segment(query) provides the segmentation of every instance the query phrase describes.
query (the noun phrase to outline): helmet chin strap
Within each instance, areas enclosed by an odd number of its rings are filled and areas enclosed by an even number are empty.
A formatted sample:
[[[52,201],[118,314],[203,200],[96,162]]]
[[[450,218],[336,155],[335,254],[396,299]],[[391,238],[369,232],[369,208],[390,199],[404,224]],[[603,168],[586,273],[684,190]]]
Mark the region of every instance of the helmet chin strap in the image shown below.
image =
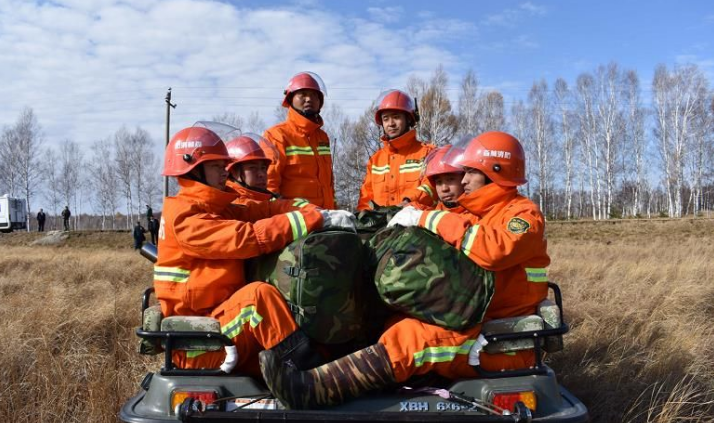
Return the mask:
[[[205,177],[205,172],[203,166],[203,164],[200,164],[196,167],[190,172],[184,175],[186,178],[203,184],[208,186],[208,184]],[[198,175],[195,174],[194,171],[198,171]]]

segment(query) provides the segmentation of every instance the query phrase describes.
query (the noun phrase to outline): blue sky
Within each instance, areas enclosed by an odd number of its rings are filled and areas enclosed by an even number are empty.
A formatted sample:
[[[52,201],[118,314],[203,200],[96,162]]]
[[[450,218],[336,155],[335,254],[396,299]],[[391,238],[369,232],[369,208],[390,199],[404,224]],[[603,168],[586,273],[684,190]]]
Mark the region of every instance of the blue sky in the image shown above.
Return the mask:
[[[53,146],[68,138],[84,144],[109,137],[122,125],[144,127],[156,139],[158,152],[164,137],[164,94],[171,85],[177,104],[171,131],[227,111],[246,116],[252,111],[259,112],[268,125],[274,123],[273,113],[287,79],[297,71],[310,70],[320,73],[328,87],[327,101],[340,106],[350,116],[358,116],[384,88],[402,88],[411,74],[426,77],[441,63],[450,75],[450,95],[456,101],[458,82],[468,69],[474,69],[482,87],[502,90],[508,103],[515,98],[525,98],[533,81],[543,78],[551,85],[558,76],[572,83],[579,74],[612,61],[639,72],[646,98],[656,64],[697,63],[714,82],[714,3],[707,1],[635,1],[631,0],[553,1],[469,1],[293,0],[289,1],[117,0],[56,0],[52,1],[4,0],[0,2],[0,94],[4,100],[0,105],[0,125],[13,124],[24,105],[33,107],[44,130],[46,144]]]

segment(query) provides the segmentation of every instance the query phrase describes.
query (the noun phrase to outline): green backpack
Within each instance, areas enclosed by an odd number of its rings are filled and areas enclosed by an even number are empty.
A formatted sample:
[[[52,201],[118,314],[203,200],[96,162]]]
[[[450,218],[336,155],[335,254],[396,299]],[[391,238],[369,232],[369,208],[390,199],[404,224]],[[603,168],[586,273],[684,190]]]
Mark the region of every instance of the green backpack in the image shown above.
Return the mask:
[[[342,230],[331,229],[309,233],[306,237],[296,240],[280,251],[250,260],[246,268],[246,275],[249,281],[266,281],[277,287],[287,301],[298,325],[309,337],[321,343],[330,344],[347,342],[360,335],[365,310],[364,299],[366,248],[355,232]]]
[[[382,300],[393,308],[425,322],[454,330],[461,330],[469,328],[481,322],[494,293],[494,276],[492,272],[482,269],[464,254],[424,228],[395,226],[380,231],[371,238],[369,245],[373,252],[373,266],[376,286]]]

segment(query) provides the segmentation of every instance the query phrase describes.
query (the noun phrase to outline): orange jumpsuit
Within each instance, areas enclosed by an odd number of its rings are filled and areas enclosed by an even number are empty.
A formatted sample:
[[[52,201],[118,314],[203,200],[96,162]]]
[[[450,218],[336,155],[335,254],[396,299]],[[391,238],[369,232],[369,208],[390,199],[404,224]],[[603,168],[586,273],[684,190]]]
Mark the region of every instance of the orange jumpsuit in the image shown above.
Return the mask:
[[[361,187],[357,210],[371,209],[370,201],[374,201],[378,206],[389,206],[400,205],[406,197],[412,201],[428,206],[434,206],[435,191],[426,178],[421,178],[423,161],[430,151],[434,149],[434,145],[421,143],[416,138],[416,130],[411,130],[401,136],[389,141],[384,135],[381,139],[385,146],[371,156],[367,164],[366,176]]]
[[[264,133],[264,137],[273,143],[279,151],[279,157],[276,164],[270,164],[268,171],[268,190],[279,194],[284,198],[303,198],[313,204],[326,209],[335,209],[335,197],[330,144],[327,134],[321,130],[322,122],[316,123],[299,114],[294,108],[289,108],[287,120],[270,128]]]
[[[238,351],[238,369],[258,376],[257,354],[260,350],[273,347],[295,331],[297,327],[285,302],[278,290],[266,283],[252,283],[247,286],[244,277],[244,260],[277,250],[322,225],[321,213],[313,206],[307,205],[299,209],[293,206],[291,201],[283,200],[242,205],[230,204],[237,198],[234,193],[221,191],[191,180],[179,178],[180,191],[176,197],[170,197],[165,200],[160,225],[157,263],[154,268],[154,288],[164,316],[179,315],[211,316],[219,320],[222,333],[233,339]],[[207,352],[192,352],[176,351],[173,360],[180,368],[219,367],[225,356],[225,351]]]
[[[538,305],[547,295],[547,279],[545,267],[550,263],[544,232],[544,220],[536,205],[517,193],[517,188],[505,188],[492,183],[470,194],[459,197],[459,203],[468,213],[460,214],[438,210],[422,213],[419,225],[439,235],[447,242],[459,248],[480,266],[495,272],[495,293],[483,320],[534,314]],[[479,376],[468,363],[468,353],[480,331],[480,325],[462,332],[449,330],[408,318],[402,320],[388,328],[379,340],[387,349],[397,382],[402,382],[412,376],[432,371],[449,378],[474,377]],[[481,366],[487,370],[494,371],[506,368],[521,368],[534,365],[533,351],[521,351],[514,354],[488,354],[482,351],[480,355]]]
[[[275,195],[271,193],[253,190],[231,180],[226,181],[227,190],[238,195],[238,198],[232,204],[248,204],[256,202],[260,202],[269,201],[277,199]]]

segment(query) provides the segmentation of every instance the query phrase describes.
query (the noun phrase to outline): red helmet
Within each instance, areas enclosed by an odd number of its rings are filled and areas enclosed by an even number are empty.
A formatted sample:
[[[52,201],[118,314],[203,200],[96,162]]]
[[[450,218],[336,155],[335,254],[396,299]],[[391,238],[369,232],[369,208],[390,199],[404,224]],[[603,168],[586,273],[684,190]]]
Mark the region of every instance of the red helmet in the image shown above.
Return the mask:
[[[255,160],[261,160],[271,164],[278,156],[278,152],[274,145],[258,134],[250,133],[245,133],[229,141],[226,145],[231,161],[226,170],[230,171],[233,166],[239,163]]]
[[[419,121],[418,113],[413,99],[407,94],[399,90],[394,89],[383,92],[377,100],[378,107],[375,113],[375,121],[378,125],[382,126],[381,112],[388,110],[393,110],[402,111],[408,114],[412,119],[410,126]]]
[[[318,75],[312,72],[300,72],[293,76],[289,81],[284,91],[284,98],[282,104],[283,107],[289,107],[293,92],[303,89],[310,89],[318,92],[321,104],[321,106],[324,105],[324,98],[327,94],[324,82],[322,80]]]
[[[202,127],[189,127],[182,130],[175,134],[169,143],[166,149],[164,160],[163,176],[179,176],[187,174],[197,165],[203,162],[214,160],[230,160],[225,145],[218,135],[206,128]]]
[[[424,176],[427,177],[433,185],[434,183],[432,178],[438,175],[452,173],[463,173],[464,171],[461,166],[455,166],[445,162],[444,159],[445,155],[453,148],[450,144],[433,150],[429,153],[425,159],[425,165]]]
[[[486,132],[474,138],[468,137],[461,140],[454,149],[454,154],[447,154],[445,160],[448,164],[478,169],[492,181],[500,186],[517,186],[527,183],[525,176],[525,153],[521,144],[516,138],[506,132]],[[458,148],[463,148],[463,153],[458,152]]]

